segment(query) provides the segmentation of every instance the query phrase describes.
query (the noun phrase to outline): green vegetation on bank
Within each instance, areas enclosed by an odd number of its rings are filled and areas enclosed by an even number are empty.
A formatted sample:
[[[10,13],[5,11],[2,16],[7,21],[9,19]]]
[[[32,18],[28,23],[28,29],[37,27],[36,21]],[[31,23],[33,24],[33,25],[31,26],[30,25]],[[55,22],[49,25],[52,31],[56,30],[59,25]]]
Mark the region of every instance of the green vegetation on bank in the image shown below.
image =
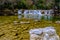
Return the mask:
[[[59,5],[60,1],[60,0],[46,0],[48,1],[44,0],[12,0],[14,1],[10,0],[4,0],[6,1],[2,0],[0,2],[0,9],[51,9],[55,6],[53,5],[57,5],[60,9],[60,3]]]
[[[5,8],[12,9],[17,9],[15,8],[20,9],[52,9],[54,2],[54,0],[53,1],[51,0],[52,1],[46,0],[48,1],[44,0],[21,0],[17,1],[19,0],[11,1],[8,0],[4,1],[5,0],[1,1],[0,6],[0,8],[5,9]]]

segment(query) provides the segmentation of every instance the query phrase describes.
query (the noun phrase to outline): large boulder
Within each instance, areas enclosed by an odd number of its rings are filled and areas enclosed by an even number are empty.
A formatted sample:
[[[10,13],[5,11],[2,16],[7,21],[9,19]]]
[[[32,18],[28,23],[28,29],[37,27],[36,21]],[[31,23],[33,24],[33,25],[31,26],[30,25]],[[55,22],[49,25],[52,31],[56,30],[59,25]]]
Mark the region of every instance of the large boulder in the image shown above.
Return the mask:
[[[40,29],[32,29],[29,31],[30,35],[30,40],[42,40],[43,32],[43,30],[39,28]]]
[[[47,27],[45,28],[44,28],[43,32],[44,38],[43,36],[43,40],[59,40],[59,36],[57,35],[56,30],[52,27]]]
[[[55,27],[48,27],[44,28],[32,29],[29,31],[30,35],[30,40],[59,40],[59,36],[57,34],[55,29],[53,28]]]

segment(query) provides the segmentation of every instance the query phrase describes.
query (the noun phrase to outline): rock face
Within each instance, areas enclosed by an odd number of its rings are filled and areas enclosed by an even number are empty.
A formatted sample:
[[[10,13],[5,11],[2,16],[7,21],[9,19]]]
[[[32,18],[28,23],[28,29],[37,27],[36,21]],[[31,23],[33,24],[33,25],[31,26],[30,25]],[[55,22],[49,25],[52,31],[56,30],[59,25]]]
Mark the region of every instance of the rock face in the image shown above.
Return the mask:
[[[52,27],[47,27],[45,28],[33,29],[32,29],[29,31],[30,35],[30,40],[59,40],[59,36],[57,35],[56,30]]]

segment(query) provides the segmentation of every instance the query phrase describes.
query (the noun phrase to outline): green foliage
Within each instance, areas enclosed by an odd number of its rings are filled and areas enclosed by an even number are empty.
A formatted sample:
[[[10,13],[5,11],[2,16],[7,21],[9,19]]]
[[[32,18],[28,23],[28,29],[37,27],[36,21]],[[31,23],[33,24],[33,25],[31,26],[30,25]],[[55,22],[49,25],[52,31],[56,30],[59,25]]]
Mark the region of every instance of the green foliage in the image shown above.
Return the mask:
[[[39,0],[37,4],[36,5],[38,9],[43,9],[44,7],[44,3],[43,5],[44,1],[43,0]]]
[[[22,9],[26,9],[27,8],[25,4],[23,4],[25,3],[21,1],[17,3],[17,8]]]
[[[33,3],[31,4],[32,1],[30,1],[30,4],[28,0],[21,0],[16,2],[17,5],[14,5],[14,3],[8,2],[4,3],[6,4],[0,5],[1,6],[3,6],[1,8],[5,7],[4,8],[12,9],[16,8],[21,9],[51,9],[52,7],[52,3],[48,3],[48,7],[46,4],[46,0],[33,0]]]
[[[55,2],[60,2],[60,0],[55,0]]]
[[[11,3],[7,2],[9,3],[5,3],[4,6],[6,8],[11,8]]]
[[[35,5],[31,5],[31,7],[30,5],[28,9],[33,9],[31,10],[37,9]]]
[[[47,9],[52,9],[53,5],[52,4],[48,4],[47,7]]]
[[[55,6],[59,7],[58,8],[59,11],[60,7],[60,0],[55,0]]]

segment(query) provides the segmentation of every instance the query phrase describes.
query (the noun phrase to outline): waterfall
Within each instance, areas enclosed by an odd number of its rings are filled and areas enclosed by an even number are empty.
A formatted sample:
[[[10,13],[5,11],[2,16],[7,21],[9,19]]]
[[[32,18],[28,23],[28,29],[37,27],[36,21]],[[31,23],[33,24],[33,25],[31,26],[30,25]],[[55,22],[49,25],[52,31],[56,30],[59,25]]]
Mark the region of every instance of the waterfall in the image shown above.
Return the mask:
[[[51,10],[44,10],[44,14],[42,14],[42,10],[25,10],[24,13],[24,18],[37,20],[41,20],[43,15],[44,19],[45,20],[49,20],[53,17],[52,16],[51,14],[54,12]],[[19,19],[23,17],[22,16],[21,13],[22,15],[22,10],[18,10],[18,17]]]

